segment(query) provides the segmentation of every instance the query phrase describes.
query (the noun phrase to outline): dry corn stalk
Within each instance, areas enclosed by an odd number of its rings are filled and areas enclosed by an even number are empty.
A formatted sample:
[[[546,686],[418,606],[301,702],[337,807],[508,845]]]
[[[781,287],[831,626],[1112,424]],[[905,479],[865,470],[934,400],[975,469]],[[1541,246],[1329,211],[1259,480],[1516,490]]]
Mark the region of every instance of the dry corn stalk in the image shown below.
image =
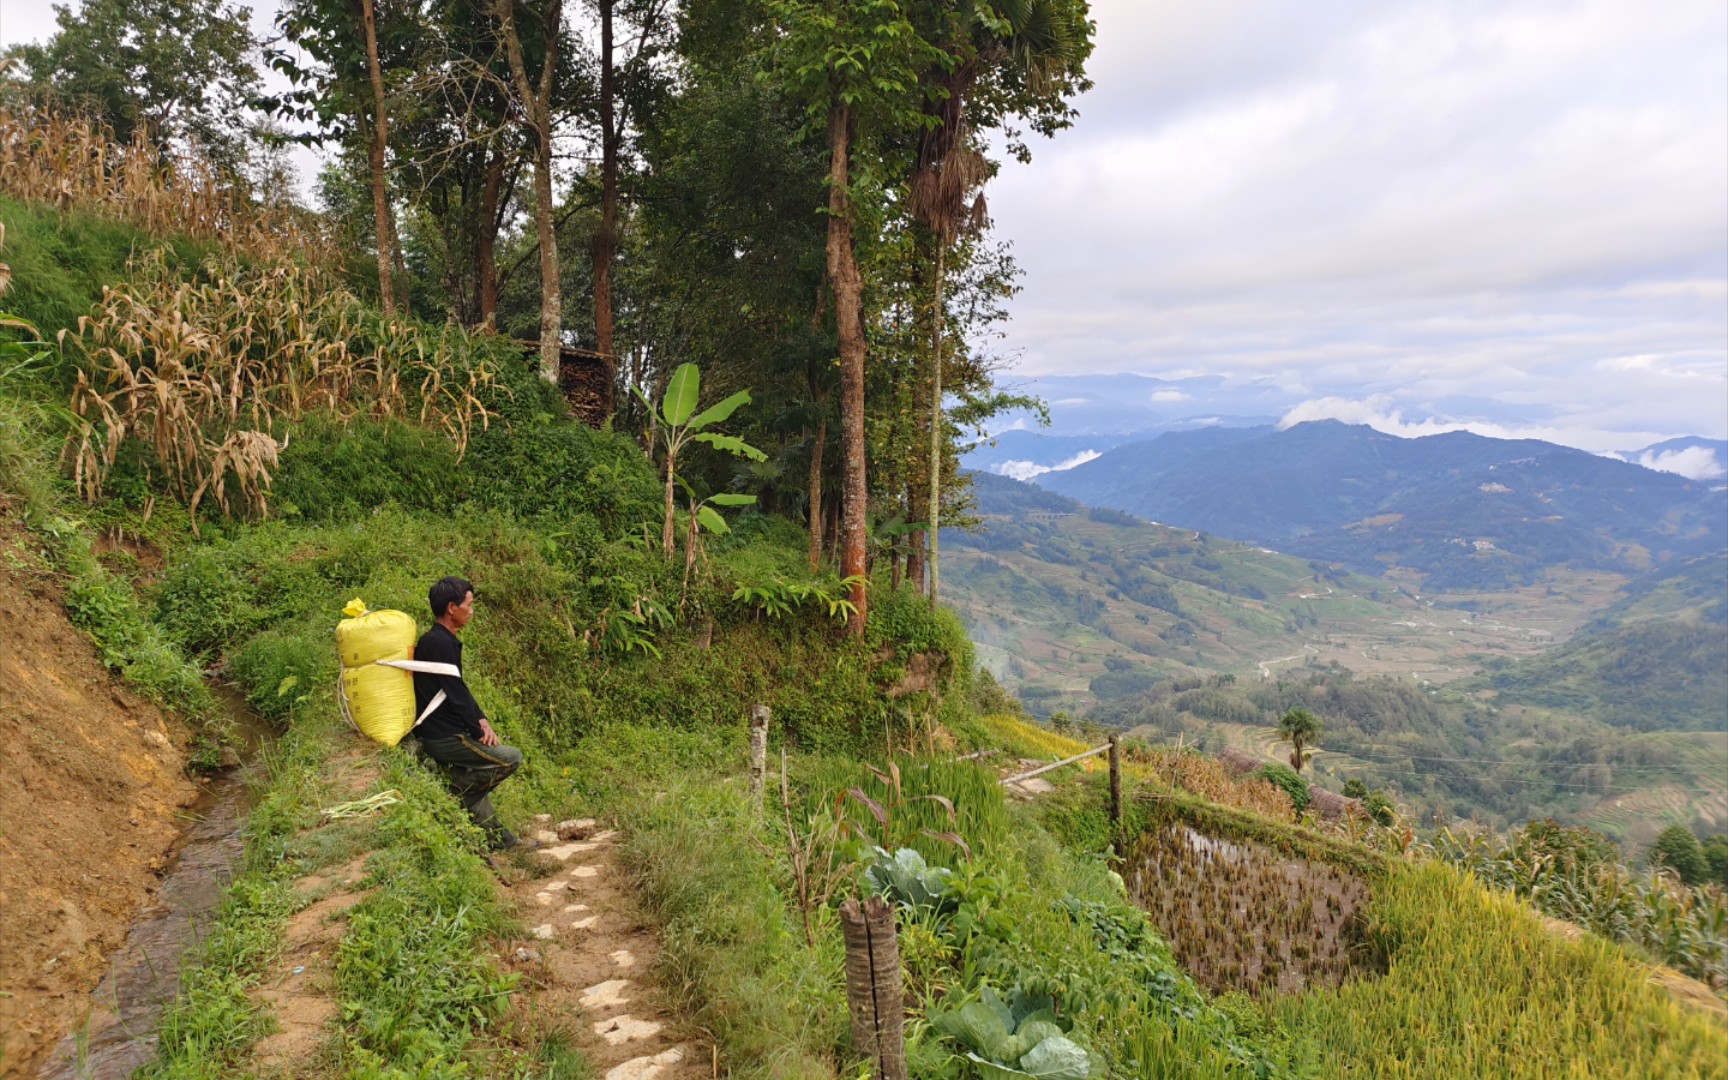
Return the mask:
[[[469,362],[473,344],[463,331],[447,327],[433,330],[377,317],[326,275],[293,262],[255,267],[217,259],[205,264],[198,283],[175,280],[157,254],[136,267],[129,286],[105,289],[103,300],[61,341],[80,364],[70,406],[78,421],[67,448],[77,489],[85,499],[96,500],[128,439],[144,444],[151,466],[193,511],[210,495],[224,514],[266,515],[268,490],[283,446],[276,432],[316,408],[346,421],[358,415],[413,418],[444,431],[463,453],[476,422],[484,427],[492,417],[482,398],[497,376],[486,361]]]
[[[0,190],[21,199],[48,203],[62,209],[78,208],[105,217],[128,221],[147,231],[185,235],[218,242],[228,249],[267,259],[298,256],[321,265],[334,265],[339,253],[331,234],[316,216],[285,202],[259,203],[228,181],[195,149],[167,152],[147,140],[141,130],[130,142],[118,143],[108,127],[80,113],[17,96],[0,104]]]

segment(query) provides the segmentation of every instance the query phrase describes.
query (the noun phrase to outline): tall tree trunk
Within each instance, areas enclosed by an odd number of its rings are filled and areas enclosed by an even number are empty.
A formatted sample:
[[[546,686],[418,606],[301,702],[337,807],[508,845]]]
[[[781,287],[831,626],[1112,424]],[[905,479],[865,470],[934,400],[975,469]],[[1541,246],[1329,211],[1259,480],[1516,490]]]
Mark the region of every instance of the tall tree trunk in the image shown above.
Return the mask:
[[[820,570],[823,545],[822,485],[827,434],[827,421],[825,413],[819,417],[813,446],[808,489],[809,548],[809,569],[814,574]]]
[[[942,448],[942,336],[944,313],[944,255],[947,244],[943,235],[937,234],[936,239],[934,294],[932,328],[932,384],[930,438],[930,472],[928,546],[928,591],[932,606],[938,602],[939,584],[939,544]]]
[[[545,18],[545,55],[537,88],[528,76],[514,19],[514,0],[496,0],[495,13],[501,27],[515,86],[535,144],[535,209],[541,272],[540,375],[556,385],[559,374],[561,323],[561,290],[556,238],[555,204],[551,171],[552,140],[551,121],[551,97],[557,60],[557,41],[562,8],[558,0],[548,0]]]
[[[601,39],[600,54],[601,184],[601,210],[599,224],[592,241],[593,282],[597,351],[603,355],[608,369],[606,411],[608,415],[616,409],[613,394],[616,372],[612,286],[612,270],[617,248],[618,162],[620,143],[615,96],[614,37],[614,12],[616,0],[598,0]]]
[[[479,220],[476,235],[476,268],[479,324],[489,328],[495,325],[498,298],[498,284],[496,253],[499,230],[499,205],[505,164],[503,154],[495,150],[489,153],[481,199]]]
[[[867,621],[867,485],[865,423],[865,374],[866,350],[862,314],[862,279],[856,260],[848,187],[852,110],[836,98],[829,107],[828,138],[831,156],[829,179],[829,214],[826,247],[828,273],[834,294],[841,367],[840,405],[843,467],[843,496],[840,563],[841,576],[860,578],[849,595],[858,612],[848,627],[855,637],[863,635]]]
[[[559,376],[561,323],[561,291],[554,212],[555,207],[551,171],[551,138],[546,126],[537,125],[535,174],[536,220],[540,248],[541,296],[542,309],[539,323],[540,343],[540,375],[547,381],[556,384]]]
[[[922,593],[925,587],[925,542],[924,531],[909,533],[906,575],[913,588]],[[906,498],[908,520],[914,522],[925,520],[924,493],[918,483],[912,482],[907,485]]]
[[[388,128],[383,81],[378,49],[373,0],[360,0],[363,35],[372,94],[372,138],[369,156],[369,167],[373,198],[378,259],[381,307],[386,316],[394,315],[396,306],[393,280],[396,262],[393,226],[388,198],[385,168]]]

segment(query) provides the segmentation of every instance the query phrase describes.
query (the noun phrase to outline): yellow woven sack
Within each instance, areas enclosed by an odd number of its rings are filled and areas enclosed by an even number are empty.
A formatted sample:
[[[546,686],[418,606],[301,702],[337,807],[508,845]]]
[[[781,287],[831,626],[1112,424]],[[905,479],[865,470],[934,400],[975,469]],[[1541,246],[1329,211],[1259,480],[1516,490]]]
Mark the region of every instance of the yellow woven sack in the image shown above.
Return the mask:
[[[340,693],[346,719],[361,733],[385,746],[395,746],[416,725],[416,702],[411,672],[384,665],[380,661],[409,661],[419,633],[413,616],[395,610],[367,611],[363,603],[355,599],[343,611],[349,616],[339,623],[335,632],[342,665]]]

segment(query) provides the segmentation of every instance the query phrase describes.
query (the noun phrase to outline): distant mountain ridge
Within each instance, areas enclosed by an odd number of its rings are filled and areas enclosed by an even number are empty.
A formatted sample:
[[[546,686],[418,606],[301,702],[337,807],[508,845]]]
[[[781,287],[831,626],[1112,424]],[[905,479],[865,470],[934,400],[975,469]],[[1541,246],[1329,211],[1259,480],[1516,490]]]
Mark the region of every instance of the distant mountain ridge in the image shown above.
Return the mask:
[[[1460,431],[1410,440],[1334,420],[1289,427],[1205,428],[1122,445],[1072,469],[1041,474],[1035,482],[1090,505],[1113,508],[1164,523],[1379,572],[1395,565],[1429,574],[1429,589],[1491,587],[1533,581],[1545,568],[1560,566],[1641,572],[1669,558],[1705,554],[1728,548],[1728,497],[1719,486],[1536,440],[1500,440]]]

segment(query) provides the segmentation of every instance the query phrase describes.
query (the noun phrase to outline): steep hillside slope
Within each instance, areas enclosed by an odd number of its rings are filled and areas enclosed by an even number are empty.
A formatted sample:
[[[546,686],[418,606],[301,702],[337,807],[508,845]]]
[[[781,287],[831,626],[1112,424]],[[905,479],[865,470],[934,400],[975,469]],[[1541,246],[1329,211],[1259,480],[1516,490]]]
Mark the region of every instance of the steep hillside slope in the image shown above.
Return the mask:
[[[985,664],[1038,713],[1077,708],[1142,690],[1162,678],[1201,670],[1252,673],[1263,660],[1304,653],[1304,633],[1322,623],[1406,620],[1395,600],[1410,606],[1392,586],[1357,578],[1339,580],[1324,566],[1183,530],[1154,525],[1111,510],[1093,510],[1033,485],[990,474],[974,473],[974,489],[983,524],[975,533],[943,532],[945,597],[962,616]]]
[[[1728,731],[1728,556],[1717,555],[1676,562],[1633,581],[1624,597],[1560,647],[1533,657],[1486,661],[1484,682],[1502,701],[1562,709],[1643,731]]]
[[[0,617],[7,629],[7,647],[0,651],[0,680],[9,696],[0,714],[0,912],[0,1077],[29,1077],[45,1053],[78,1022],[111,954],[123,944],[129,923],[151,896],[169,848],[181,830],[177,814],[194,800],[198,789],[185,778],[181,728],[125,687],[105,669],[90,642],[68,621],[59,586],[48,572],[33,538],[8,513],[0,519]]]
[[[1071,470],[1042,474],[1039,483],[1092,505],[1113,507],[1164,522],[1340,562],[1371,572],[1396,564],[1425,573],[1427,590],[1520,584],[1555,566],[1638,572],[1667,557],[1704,554],[1728,546],[1728,494],[1679,476],[1534,440],[1498,440],[1460,432],[1406,440],[1370,429],[1326,420],[1281,430],[1263,428],[1171,433],[1152,441],[1121,446]]]

